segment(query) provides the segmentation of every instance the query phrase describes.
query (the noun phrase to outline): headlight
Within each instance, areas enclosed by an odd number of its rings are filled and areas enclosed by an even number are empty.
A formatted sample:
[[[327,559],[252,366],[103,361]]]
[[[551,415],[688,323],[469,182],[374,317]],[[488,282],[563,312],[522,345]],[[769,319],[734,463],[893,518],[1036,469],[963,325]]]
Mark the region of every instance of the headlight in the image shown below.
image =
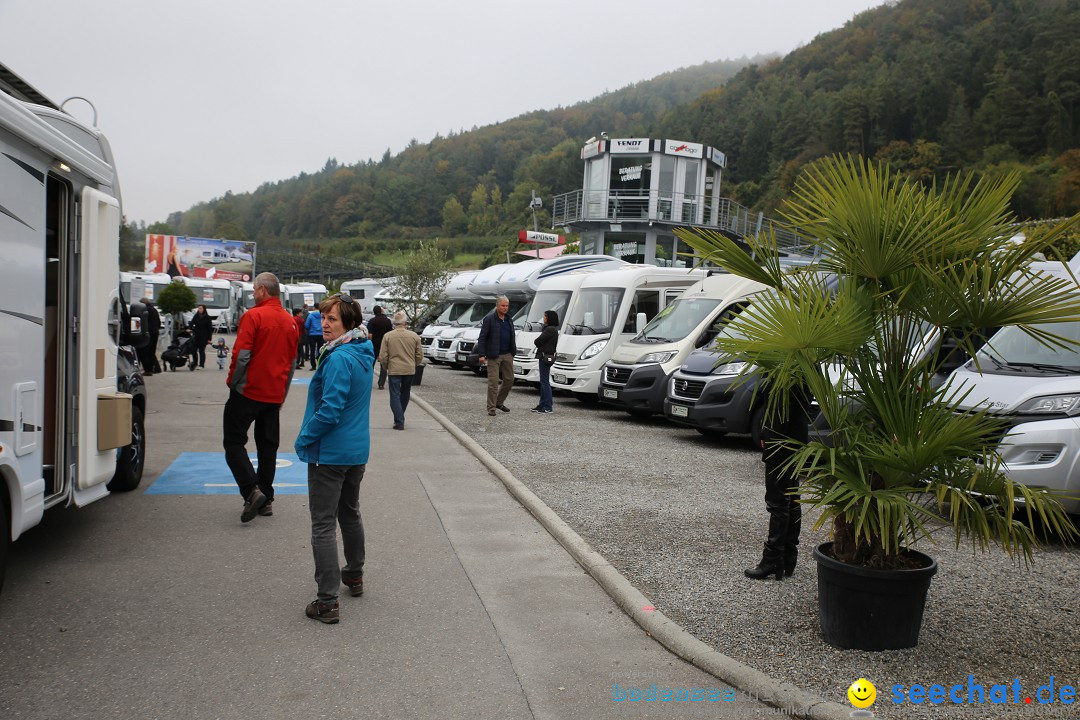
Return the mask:
[[[1066,395],[1040,396],[1027,401],[1016,410],[1017,414],[1059,414],[1074,415],[1080,412],[1080,395],[1072,394]]]
[[[581,353],[580,358],[582,360],[587,360],[598,355],[606,346],[609,340],[605,339],[606,340],[601,340],[594,343],[588,347]]]
[[[713,369],[711,373],[713,375],[738,375],[747,367],[748,363],[744,361],[738,361],[736,362],[724,363]]]
[[[664,351],[658,352],[647,353],[638,359],[638,364],[657,363],[662,364],[668,362],[678,354],[678,351]]]

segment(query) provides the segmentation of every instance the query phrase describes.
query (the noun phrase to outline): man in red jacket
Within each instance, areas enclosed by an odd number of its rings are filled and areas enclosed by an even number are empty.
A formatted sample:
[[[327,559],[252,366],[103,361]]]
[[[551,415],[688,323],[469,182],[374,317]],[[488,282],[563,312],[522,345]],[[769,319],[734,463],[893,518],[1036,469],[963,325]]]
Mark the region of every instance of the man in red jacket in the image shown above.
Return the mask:
[[[223,444],[226,460],[245,502],[240,521],[248,522],[258,515],[272,515],[273,487],[279,438],[279,413],[293,375],[299,337],[296,324],[281,304],[279,280],[271,273],[261,273],[254,280],[255,307],[244,313],[239,322],[227,383],[230,393],[223,415]],[[259,472],[254,469],[246,451],[247,433],[253,422]]]

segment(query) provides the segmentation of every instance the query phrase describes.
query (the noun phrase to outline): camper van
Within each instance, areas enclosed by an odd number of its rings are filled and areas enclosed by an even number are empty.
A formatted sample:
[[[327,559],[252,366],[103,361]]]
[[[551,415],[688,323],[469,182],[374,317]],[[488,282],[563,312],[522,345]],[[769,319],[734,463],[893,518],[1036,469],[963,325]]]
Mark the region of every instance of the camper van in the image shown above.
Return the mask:
[[[327,295],[327,287],[321,283],[301,282],[302,283],[281,284],[281,295],[280,299],[283,307],[291,313],[295,309],[302,309],[305,305],[311,308],[316,308]]]
[[[368,278],[361,279],[346,281],[341,284],[340,291],[356,299],[362,311],[365,315],[373,313],[372,308],[377,304],[375,296],[383,290],[383,280]]]
[[[442,330],[449,326],[465,311],[470,308],[478,298],[467,288],[476,275],[478,271],[463,271],[456,274],[449,279],[443,291],[444,299],[434,319],[427,323],[421,332],[421,342],[425,356],[431,359],[435,348],[435,339],[441,334]]]
[[[662,310],[639,333],[616,348],[603,369],[599,395],[601,402],[618,407],[636,415],[663,414],[669,378],[685,361],[693,350],[709,346],[725,323],[749,303],[751,297],[767,287],[762,283],[713,270]]]
[[[211,248],[206,248],[202,249],[199,256],[202,263],[206,263],[215,264],[231,261],[230,255],[226,250],[216,247]]]
[[[235,329],[238,319],[235,315],[236,297],[236,291],[232,282],[222,279],[181,276],[180,279],[194,292],[196,305],[204,305],[213,322],[215,329],[222,331],[231,331]],[[183,320],[185,324],[190,323],[194,314],[193,310],[183,314]]]
[[[585,277],[590,273],[624,266],[629,264],[615,258],[615,262],[597,262],[586,266],[563,270],[557,273],[535,273],[536,279],[529,283],[534,290],[532,302],[527,315],[520,319],[516,340],[517,350],[514,361],[515,379],[534,385],[539,385],[539,369],[534,342],[543,328],[543,316],[546,311],[553,310],[558,314],[560,325],[565,319],[567,309]],[[515,291],[510,285],[506,288],[508,296]],[[573,256],[612,259],[606,256]]]
[[[640,332],[646,323],[687,289],[706,276],[706,271],[675,268],[661,268],[645,265],[628,265],[621,268],[593,273],[584,279],[569,308],[561,326],[555,363],[551,369],[551,384],[553,388],[571,391],[581,399],[595,399],[598,395],[602,369],[618,345]]]
[[[84,506],[108,495],[111,490],[133,490],[141,480],[145,443],[143,430],[146,396],[138,370],[124,344],[147,341],[141,323],[146,307],[134,302],[129,311],[119,290],[118,241],[122,214],[119,190],[111,149],[104,135],[54,107],[45,97],[20,80],[20,100],[0,89],[0,245],[4,248],[0,270],[0,376],[5,387],[0,393],[0,582],[2,586],[10,542],[41,522],[45,511],[53,507]],[[5,77],[17,77],[2,67]]]
[[[983,409],[1008,419],[1009,428],[998,449],[1010,478],[1016,482],[1060,494],[1063,507],[1069,513],[1080,514],[1080,344],[1066,347],[1049,347],[1016,326],[1007,326],[995,333],[977,353],[975,358],[953,371],[948,380],[950,389],[967,393],[961,404],[963,409]],[[1080,322],[1036,324],[1036,329],[1080,343]],[[1058,270],[1054,275],[1061,278],[1067,277],[1060,263],[1054,263]]]

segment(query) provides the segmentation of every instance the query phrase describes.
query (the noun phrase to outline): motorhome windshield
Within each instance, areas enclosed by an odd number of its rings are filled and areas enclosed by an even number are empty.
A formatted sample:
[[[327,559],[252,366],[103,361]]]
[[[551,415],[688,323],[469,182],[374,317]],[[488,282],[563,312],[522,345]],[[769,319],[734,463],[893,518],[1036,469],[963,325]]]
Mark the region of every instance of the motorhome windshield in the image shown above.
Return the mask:
[[[1022,372],[1080,374],[1080,346],[1072,345],[1065,347],[1049,347],[1016,326],[1008,326],[999,331],[978,351],[977,356],[980,370],[986,374]],[[1033,326],[1037,330],[1057,335],[1075,341],[1080,341],[1080,322],[1040,324]]]
[[[168,286],[167,284],[146,282],[141,280],[137,280],[133,282],[124,281],[119,284],[125,298],[129,298],[131,302],[140,300],[144,297],[148,297],[152,300],[156,300],[158,296],[164,288]],[[133,284],[135,293],[133,296]]]
[[[561,322],[566,318],[566,309],[573,292],[569,290],[542,290],[537,292],[533,299],[531,307],[527,317],[524,322],[523,329],[530,332],[540,332],[543,328],[543,316],[546,311],[551,310],[556,312]]]
[[[563,328],[563,333],[583,335],[610,334],[613,330],[625,292],[625,288],[611,287],[613,288],[587,288],[580,291]]]
[[[230,290],[226,288],[194,287],[192,289],[196,298],[196,304],[204,305],[209,309],[223,309],[229,307],[230,294]]]
[[[305,303],[310,305],[314,308],[317,308],[320,302],[327,296],[325,291],[301,291],[288,294],[289,308],[303,308]],[[305,296],[311,296],[314,301],[310,303],[306,303]]]
[[[524,329],[526,319],[531,311],[533,299],[531,299],[521,304],[516,310],[511,311],[512,319],[515,329],[520,330]]]
[[[462,300],[452,302],[447,305],[431,324],[436,325],[447,325],[453,323],[459,316],[473,305],[473,301]]]
[[[479,324],[487,314],[494,310],[495,304],[494,300],[477,301],[470,305],[467,310],[460,314],[453,324],[459,326],[473,326]]]
[[[256,303],[254,297],[254,290],[245,290],[243,293],[243,307],[246,309],[250,309],[254,307]]]
[[[687,298],[679,298],[665,308],[631,340],[636,343],[648,343],[675,342],[681,340],[693,332],[702,321],[713,312],[720,303],[720,299],[699,296]]]

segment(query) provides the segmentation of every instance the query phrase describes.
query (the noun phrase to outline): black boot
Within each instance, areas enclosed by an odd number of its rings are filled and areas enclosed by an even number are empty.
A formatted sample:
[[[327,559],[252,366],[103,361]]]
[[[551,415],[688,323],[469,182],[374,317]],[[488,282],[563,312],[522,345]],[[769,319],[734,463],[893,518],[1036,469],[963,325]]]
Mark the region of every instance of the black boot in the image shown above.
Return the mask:
[[[762,580],[774,575],[776,580],[779,581],[783,579],[785,571],[783,564],[773,564],[769,563],[763,559],[756,567],[744,569],[744,574],[749,578]]]
[[[785,577],[789,577],[793,575],[794,570],[797,564],[797,554],[798,556],[797,548],[788,548],[785,553],[784,564],[784,573]]]

